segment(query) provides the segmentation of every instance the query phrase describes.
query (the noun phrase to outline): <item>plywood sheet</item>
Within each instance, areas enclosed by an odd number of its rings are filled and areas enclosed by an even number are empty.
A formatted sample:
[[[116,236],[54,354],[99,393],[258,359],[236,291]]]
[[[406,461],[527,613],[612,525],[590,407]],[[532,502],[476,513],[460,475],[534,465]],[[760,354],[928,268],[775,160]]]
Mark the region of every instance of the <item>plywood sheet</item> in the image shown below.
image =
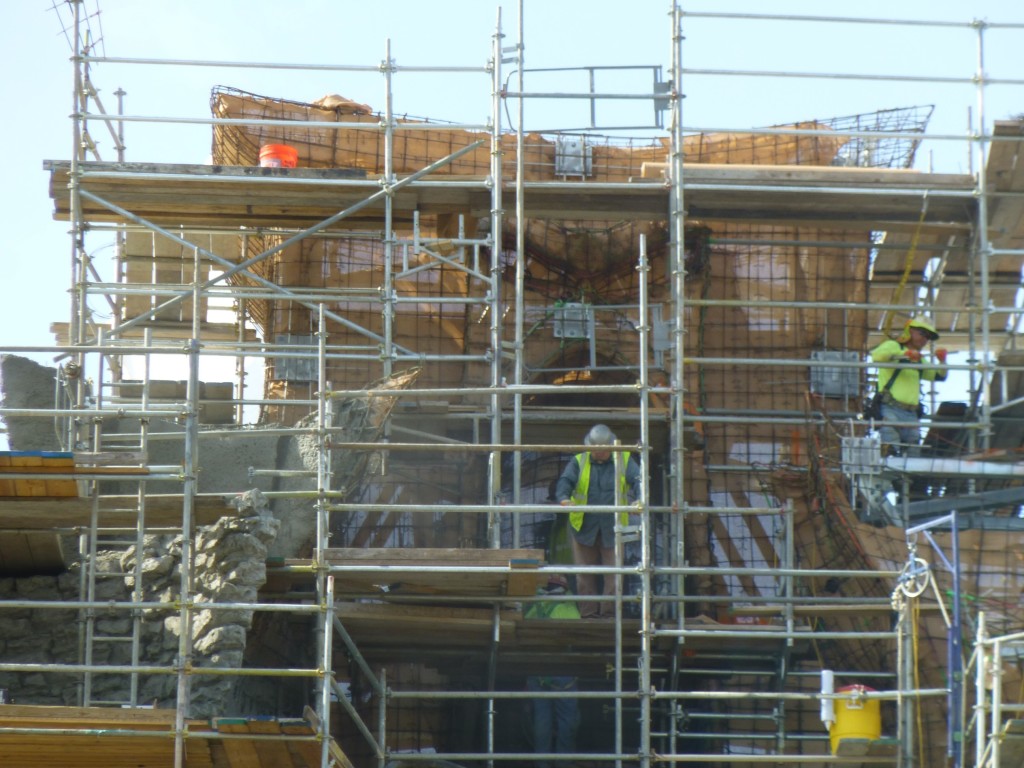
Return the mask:
[[[0,497],[33,498],[62,498],[77,497],[78,493],[77,483],[74,479],[62,478],[49,479],[46,475],[75,474],[75,464],[73,454],[61,452],[21,451],[0,451]],[[35,477],[13,477],[20,474],[25,475],[35,475]]]

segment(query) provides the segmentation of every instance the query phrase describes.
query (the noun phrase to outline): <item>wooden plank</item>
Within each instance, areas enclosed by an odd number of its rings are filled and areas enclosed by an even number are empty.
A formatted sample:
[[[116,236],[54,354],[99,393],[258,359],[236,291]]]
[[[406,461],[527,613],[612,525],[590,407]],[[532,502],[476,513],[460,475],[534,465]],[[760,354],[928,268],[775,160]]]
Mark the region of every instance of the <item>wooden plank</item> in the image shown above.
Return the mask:
[[[86,452],[77,450],[74,454],[74,462],[76,466],[109,466],[116,465],[121,466],[145,463],[145,459],[141,451]]]
[[[4,472],[8,471],[11,461],[9,452],[0,452],[0,497],[14,496],[14,485],[13,481],[2,478]]]
[[[973,188],[973,179],[967,174],[934,174],[912,169],[797,165],[749,164],[736,163],[732,164],[699,163],[688,165],[686,169],[687,176],[696,183],[745,184],[773,184],[781,186],[807,187],[812,186],[825,188],[850,186],[874,188],[907,189],[913,190],[938,187],[967,192]]]
[[[282,739],[261,738],[253,743],[257,750],[262,768],[293,768],[294,764],[286,742]],[[262,737],[283,736],[280,724],[275,718],[248,718],[246,724],[248,733]]]
[[[46,496],[46,483],[42,480],[21,478],[14,480],[14,495],[18,497],[27,497]],[[30,456],[20,456],[13,453],[10,458],[10,470],[11,474],[39,471],[54,471],[43,468],[38,458]]]
[[[154,339],[188,339],[192,332],[190,323],[175,323],[146,321],[123,332],[118,332],[122,338],[141,338],[144,334],[144,330],[149,329]],[[203,322],[200,329],[202,338],[207,340],[234,341],[238,339],[238,330],[235,325],[227,323],[213,323]],[[49,328],[59,345],[68,345],[68,323],[52,322]],[[259,340],[254,329],[245,329],[245,341],[252,342]],[[110,332],[110,324],[102,323],[94,323],[90,326]]]
[[[260,756],[255,744],[250,740],[235,738],[224,738],[221,743],[229,763],[230,768],[262,768]],[[215,718],[213,722],[215,728],[218,732],[226,734],[248,734],[249,730],[246,721],[242,720]]]
[[[379,567],[374,571],[347,571],[334,574],[336,593],[365,595],[382,594],[493,596],[507,594],[532,595],[543,580],[539,575],[517,575],[510,565],[513,560],[543,563],[543,551],[522,549],[397,548],[363,549],[348,548],[326,550],[325,560],[332,565],[354,565]],[[426,566],[447,566],[497,567],[502,570],[491,573],[467,573],[424,570]],[[288,564],[304,564],[304,561],[287,561]]]
[[[294,759],[298,761],[297,764],[305,768],[320,768],[321,764],[321,745],[316,742],[303,741],[301,742],[289,742],[289,749]]]
[[[321,744],[317,741],[303,741],[294,740],[286,742],[296,768],[320,768],[321,752]],[[278,724],[283,735],[290,736],[306,737],[316,735],[316,731],[309,721],[300,719],[281,719]]]
[[[0,708],[0,728],[53,729],[59,731],[80,729],[81,733],[28,734],[0,733],[0,764],[7,768],[35,768],[50,765],[66,768],[165,768],[174,761],[174,710],[118,709],[5,705]],[[190,736],[186,741],[186,768],[213,768],[208,742],[200,735],[210,729],[203,721],[188,722]]]
[[[492,566],[507,567],[512,560],[532,560],[539,564],[544,562],[544,550],[532,549],[431,548],[402,549],[396,548],[362,549],[349,548],[330,548],[325,551],[325,559],[331,563],[344,563],[365,562],[380,565],[403,565],[407,564],[428,565]]]
[[[335,573],[335,590],[337,594],[354,595],[420,595],[482,597],[499,596],[506,593],[508,577],[504,574],[444,573],[425,573],[407,569],[389,568],[377,573]]]
[[[5,481],[4,490],[6,495],[17,497],[74,497],[78,495],[76,482],[72,479],[48,479],[46,475],[63,474],[71,474],[75,473],[73,454],[60,452],[5,452],[4,461],[0,466],[0,473],[15,474],[21,473],[39,475],[32,478],[19,478]]]
[[[120,709],[93,707],[70,707],[10,704],[0,707],[0,723],[6,725],[13,721],[29,724],[25,727],[50,727],[54,728],[79,727],[86,725],[101,726],[120,723],[129,723],[138,727],[148,726],[153,728],[166,727],[173,728],[175,720],[174,710],[140,709]]]
[[[382,646],[428,645],[438,643],[461,647],[472,646],[489,641],[493,624],[493,611],[489,609],[359,603],[347,603],[335,606],[335,613],[353,636],[360,632],[370,642]],[[511,622],[520,613],[508,611],[502,617],[502,634],[513,631],[514,626]]]
[[[54,452],[22,452],[16,451],[5,453],[10,460],[9,467],[28,467],[37,469],[41,473],[56,473],[65,472],[74,466],[74,458],[72,453]],[[10,472],[19,472],[24,470],[16,469],[11,469]]]
[[[0,763],[7,768],[38,768],[42,766],[60,766],[66,768],[163,768],[174,763],[174,742],[170,739],[137,738],[121,736],[102,739],[97,737],[55,736],[38,736],[17,738],[3,738],[0,742]],[[199,761],[188,761],[188,768],[199,765]]]
[[[543,560],[532,558],[514,558],[509,561],[510,572],[507,582],[506,594],[510,596],[530,596],[535,595],[538,589],[546,583],[547,575],[536,572],[539,566],[543,564]]]
[[[14,498],[0,499],[0,528],[17,528],[44,530],[89,525],[91,500],[76,498]],[[155,494],[146,496],[146,522],[151,526],[181,525],[183,497],[177,494]],[[101,526],[130,527],[135,525],[137,518],[137,496],[105,496],[100,499]],[[197,499],[194,514],[197,524],[211,524],[221,517],[237,515],[230,502],[231,496],[202,496]]]
[[[337,763],[342,768],[353,768],[352,763],[337,743],[333,737],[328,736],[328,753]],[[319,731],[321,727],[320,720],[317,714],[311,707],[307,706],[304,710],[303,714],[315,730]]]

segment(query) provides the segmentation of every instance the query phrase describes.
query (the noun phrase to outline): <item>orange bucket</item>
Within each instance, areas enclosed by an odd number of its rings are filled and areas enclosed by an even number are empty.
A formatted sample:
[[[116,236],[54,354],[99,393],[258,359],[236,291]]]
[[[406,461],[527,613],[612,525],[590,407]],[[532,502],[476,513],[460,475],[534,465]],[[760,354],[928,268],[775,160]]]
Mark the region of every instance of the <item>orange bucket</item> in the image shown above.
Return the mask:
[[[276,167],[293,168],[297,166],[298,154],[295,148],[287,145],[275,144],[262,145],[259,153],[260,167]]]

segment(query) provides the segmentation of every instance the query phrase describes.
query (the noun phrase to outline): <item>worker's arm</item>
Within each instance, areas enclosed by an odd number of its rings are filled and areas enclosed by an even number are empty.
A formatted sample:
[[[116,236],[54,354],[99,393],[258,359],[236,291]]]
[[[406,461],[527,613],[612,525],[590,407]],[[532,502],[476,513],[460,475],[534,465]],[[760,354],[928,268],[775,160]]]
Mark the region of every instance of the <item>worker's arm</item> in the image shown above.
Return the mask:
[[[573,492],[578,484],[580,471],[579,463],[574,455],[569,461],[563,471],[556,484],[555,497],[560,504],[568,504]]]
[[[938,364],[928,368],[922,371],[922,378],[932,381],[946,381],[948,370],[946,365],[947,349],[940,348],[935,350],[934,357]]]

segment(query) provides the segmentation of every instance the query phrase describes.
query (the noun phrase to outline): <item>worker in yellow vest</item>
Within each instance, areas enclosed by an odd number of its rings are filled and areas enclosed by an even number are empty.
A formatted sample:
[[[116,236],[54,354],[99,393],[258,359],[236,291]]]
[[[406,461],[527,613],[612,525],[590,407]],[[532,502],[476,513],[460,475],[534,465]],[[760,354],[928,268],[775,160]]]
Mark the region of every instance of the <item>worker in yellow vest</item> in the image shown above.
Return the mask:
[[[871,351],[870,356],[875,363],[900,363],[902,367],[881,367],[878,371],[878,391],[882,393],[881,415],[884,422],[902,422],[908,426],[882,426],[878,432],[882,443],[892,455],[917,454],[920,440],[920,385],[922,380],[945,381],[947,374],[946,364],[947,350],[940,348],[934,351],[934,362],[920,367],[923,362],[922,352],[928,344],[937,340],[939,335],[935,327],[927,318],[919,316],[911,319],[897,338],[884,341]]]
[[[568,462],[557,483],[555,496],[559,503],[576,507],[569,513],[569,527],[575,565],[615,565],[614,535],[615,517],[614,513],[586,513],[586,505],[612,505],[633,502],[638,498],[640,487],[640,467],[628,453],[624,453],[620,462],[622,469],[617,478],[612,448],[617,439],[609,427],[599,423],[589,431],[583,442],[591,450],[576,455]],[[608,597],[615,595],[615,579],[613,574],[603,575],[603,591],[598,591],[598,574],[578,573],[576,594],[582,596],[602,594]],[[614,604],[610,601],[580,601],[580,618],[591,618],[614,615]],[[628,513],[620,514],[620,525],[628,524]]]
[[[568,754],[577,752],[576,740],[580,719],[578,698],[572,694],[578,691],[578,681],[576,677],[562,674],[528,676],[526,683],[528,691],[548,693],[557,692],[561,695],[556,698],[539,698],[532,700],[533,752],[540,754],[556,753]],[[580,614],[574,601],[564,599],[533,602],[524,613],[524,619],[580,619]],[[570,595],[567,578],[560,574],[551,574],[546,586],[537,589],[537,595],[560,597]],[[535,768],[552,768],[552,762],[546,759],[538,759],[535,763]],[[565,763],[556,763],[554,768],[564,767]]]

